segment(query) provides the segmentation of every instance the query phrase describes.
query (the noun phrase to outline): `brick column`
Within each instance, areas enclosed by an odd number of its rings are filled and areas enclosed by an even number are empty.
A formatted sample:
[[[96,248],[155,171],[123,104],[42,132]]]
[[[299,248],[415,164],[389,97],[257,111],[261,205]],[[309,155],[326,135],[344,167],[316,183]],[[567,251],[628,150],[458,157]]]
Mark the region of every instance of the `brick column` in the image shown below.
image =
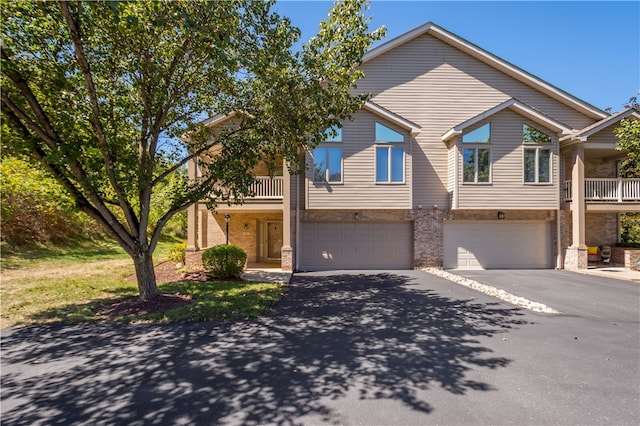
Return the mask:
[[[424,210],[414,210],[414,268],[432,267],[441,268],[443,265],[443,230],[444,210],[432,209]]]

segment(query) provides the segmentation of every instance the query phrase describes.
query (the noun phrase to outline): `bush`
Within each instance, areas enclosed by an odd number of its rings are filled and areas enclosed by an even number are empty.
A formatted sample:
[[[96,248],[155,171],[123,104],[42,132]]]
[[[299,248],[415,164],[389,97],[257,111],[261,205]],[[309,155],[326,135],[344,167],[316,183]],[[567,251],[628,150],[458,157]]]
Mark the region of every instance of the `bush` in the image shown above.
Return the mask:
[[[168,260],[178,262],[184,264],[186,259],[186,243],[179,243],[171,247],[168,252]]]
[[[2,192],[0,203],[0,211],[2,223],[2,239],[13,246],[63,241],[79,237],[101,237],[105,234],[101,227],[91,218],[77,209],[73,200],[59,183],[36,163],[20,158],[4,157],[0,163],[0,185]]]
[[[242,274],[247,257],[246,252],[238,246],[222,244],[207,249],[203,252],[202,257],[203,266],[213,277],[221,279],[233,278],[237,278]]]

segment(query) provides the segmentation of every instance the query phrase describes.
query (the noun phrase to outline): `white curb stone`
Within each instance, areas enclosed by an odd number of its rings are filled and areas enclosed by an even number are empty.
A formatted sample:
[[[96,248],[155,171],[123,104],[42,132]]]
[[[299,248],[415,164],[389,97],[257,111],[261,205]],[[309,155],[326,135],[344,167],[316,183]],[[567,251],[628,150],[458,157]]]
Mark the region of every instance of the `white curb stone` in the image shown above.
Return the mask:
[[[525,298],[511,294],[503,290],[487,285],[478,282],[458,275],[453,274],[438,268],[423,268],[422,270],[461,285],[513,304],[519,307],[531,310],[535,312],[551,314],[559,314],[560,312],[548,306],[541,303],[531,301]]]

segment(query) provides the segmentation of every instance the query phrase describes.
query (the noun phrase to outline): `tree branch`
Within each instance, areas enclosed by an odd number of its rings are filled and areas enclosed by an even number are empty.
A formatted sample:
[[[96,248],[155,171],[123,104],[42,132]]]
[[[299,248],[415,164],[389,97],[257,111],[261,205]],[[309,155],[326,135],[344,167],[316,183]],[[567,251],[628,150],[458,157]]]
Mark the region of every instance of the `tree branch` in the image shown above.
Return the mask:
[[[135,217],[135,213],[126,196],[115,175],[113,161],[109,152],[109,148],[103,128],[100,120],[101,114],[97,93],[91,72],[90,65],[86,57],[81,37],[81,32],[80,23],[75,21],[69,9],[69,2],[60,0],[59,4],[68,27],[75,51],[75,55],[84,78],[92,114],[91,124],[99,143],[105,163],[106,172],[110,182],[118,198],[122,210],[129,225],[130,229],[136,236],[138,232],[137,227],[138,221]]]
[[[48,169],[53,177],[67,190],[74,200],[78,208],[102,225],[119,243],[127,252],[128,254],[133,255],[133,240],[112,213],[107,209],[97,209],[87,198],[73,183],[67,176],[63,168],[46,161],[46,154],[34,139],[34,137],[18,116],[11,111],[4,110],[3,114],[22,135],[25,141],[31,142],[32,148],[32,152],[39,162]],[[109,212],[105,216],[104,211]]]

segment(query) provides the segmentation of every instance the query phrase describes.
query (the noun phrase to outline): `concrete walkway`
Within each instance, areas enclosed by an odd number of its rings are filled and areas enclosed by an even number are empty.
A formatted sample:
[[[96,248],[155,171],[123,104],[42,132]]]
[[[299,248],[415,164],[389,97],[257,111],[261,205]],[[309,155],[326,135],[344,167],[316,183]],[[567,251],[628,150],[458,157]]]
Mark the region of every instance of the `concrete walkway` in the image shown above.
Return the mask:
[[[274,283],[290,283],[292,276],[292,272],[283,270],[279,268],[255,267],[249,267],[241,276],[241,278],[247,281],[251,282]]]
[[[623,267],[609,266],[605,267],[600,266],[596,267],[590,267],[585,270],[574,271],[585,274],[599,276],[609,278],[632,281],[640,283],[640,272],[627,269]]]

